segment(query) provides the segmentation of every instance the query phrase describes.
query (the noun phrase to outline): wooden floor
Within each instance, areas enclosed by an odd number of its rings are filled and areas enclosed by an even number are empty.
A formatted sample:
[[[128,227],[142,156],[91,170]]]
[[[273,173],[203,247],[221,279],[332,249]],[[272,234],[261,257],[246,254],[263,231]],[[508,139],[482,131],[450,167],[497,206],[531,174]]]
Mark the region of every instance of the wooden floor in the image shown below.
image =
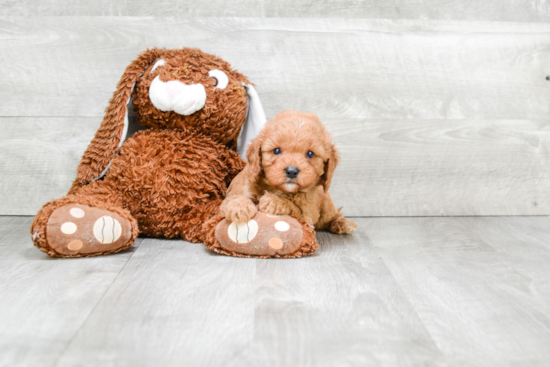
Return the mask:
[[[550,366],[550,217],[484,217],[358,218],[359,230],[352,237],[318,233],[321,248],[314,257],[292,260],[261,260],[224,257],[211,253],[198,244],[191,244],[180,240],[140,239],[133,248],[116,255],[84,259],[51,259],[32,246],[28,229],[33,218],[0,216],[0,366],[383,366]]]

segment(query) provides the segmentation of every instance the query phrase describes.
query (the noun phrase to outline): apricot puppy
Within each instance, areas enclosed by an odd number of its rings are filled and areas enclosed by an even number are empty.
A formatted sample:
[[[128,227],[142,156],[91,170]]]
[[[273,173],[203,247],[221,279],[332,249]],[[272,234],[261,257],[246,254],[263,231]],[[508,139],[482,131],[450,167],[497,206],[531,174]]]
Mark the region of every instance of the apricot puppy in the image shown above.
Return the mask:
[[[339,154],[328,132],[315,114],[293,111],[283,111],[267,122],[260,134],[253,140],[247,151],[248,164],[232,181],[226,198],[221,205],[220,212],[229,222],[246,223],[256,215],[258,203],[260,212],[275,215],[290,215],[298,219],[304,219],[318,230],[327,230],[336,234],[349,234],[355,231],[357,224],[353,221],[344,217],[335,206],[328,191],[330,186],[333,173],[339,161]]]

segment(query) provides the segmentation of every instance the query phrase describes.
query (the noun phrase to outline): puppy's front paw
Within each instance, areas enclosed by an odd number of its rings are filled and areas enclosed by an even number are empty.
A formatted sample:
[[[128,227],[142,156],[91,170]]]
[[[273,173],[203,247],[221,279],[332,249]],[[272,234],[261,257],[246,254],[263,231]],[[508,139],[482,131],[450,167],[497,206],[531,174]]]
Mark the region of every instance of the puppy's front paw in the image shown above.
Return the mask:
[[[267,214],[278,215],[286,215],[291,214],[291,209],[283,199],[272,193],[266,192],[261,198],[259,202],[259,207],[260,211]]]
[[[223,209],[226,219],[231,222],[241,223],[245,223],[252,219],[256,215],[257,211],[256,207],[252,201],[247,199],[235,199],[228,203]]]
[[[338,234],[350,234],[354,232],[357,228],[357,224],[353,221],[342,216],[341,216],[332,221],[330,225],[329,230],[331,233]]]

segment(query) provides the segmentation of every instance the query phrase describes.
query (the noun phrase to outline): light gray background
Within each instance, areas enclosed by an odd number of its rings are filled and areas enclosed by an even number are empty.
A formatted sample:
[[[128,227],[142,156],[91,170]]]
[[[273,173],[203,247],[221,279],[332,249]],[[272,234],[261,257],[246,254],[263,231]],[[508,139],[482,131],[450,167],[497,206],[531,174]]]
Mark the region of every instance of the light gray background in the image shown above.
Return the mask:
[[[101,121],[104,110],[125,67],[146,47],[196,47],[220,55],[257,84],[268,118],[285,108],[316,112],[333,135],[344,156],[330,192],[346,215],[363,216],[492,215],[550,215],[550,82],[545,79],[550,72],[550,4],[546,1],[349,1],[225,1],[203,2],[97,1],[2,1],[0,5],[0,132],[0,214],[32,215],[47,201],[63,196],[74,178],[78,161]]]
[[[346,0],[180,1],[0,1],[0,366],[254,366],[457,366],[550,366],[550,121],[550,81],[550,2],[545,0],[416,0],[358,1]],[[103,111],[125,67],[142,49],[155,46],[175,47],[194,46],[220,55],[256,82],[269,118],[280,110],[292,108],[317,112],[338,142],[344,156],[331,189],[337,203],[360,224],[352,237],[318,233],[319,251],[309,258],[288,260],[242,259],[216,255],[197,244],[165,239],[139,238],[131,248],[116,255],[81,259],[51,259],[32,246],[29,232],[32,216],[45,201],[62,196],[70,185],[81,155],[101,121]],[[362,216],[481,215],[500,217],[420,217],[356,218]]]

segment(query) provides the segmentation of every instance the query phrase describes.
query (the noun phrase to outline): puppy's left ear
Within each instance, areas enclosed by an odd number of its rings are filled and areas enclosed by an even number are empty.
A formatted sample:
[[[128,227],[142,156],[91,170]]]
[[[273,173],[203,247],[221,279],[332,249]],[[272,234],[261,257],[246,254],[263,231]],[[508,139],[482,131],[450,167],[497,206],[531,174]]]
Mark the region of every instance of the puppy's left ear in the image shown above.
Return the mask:
[[[331,184],[333,173],[340,160],[340,154],[336,147],[335,147],[334,143],[330,143],[330,153],[329,157],[325,163],[324,172],[321,180],[325,192],[328,192]]]
[[[256,138],[264,126],[267,120],[265,113],[257,92],[252,85],[244,85],[247,92],[247,99],[248,105],[245,122],[237,141],[237,153],[242,157],[245,162],[247,162],[247,158],[246,154],[248,146],[251,144],[252,140]]]
[[[247,166],[248,174],[248,178],[250,182],[256,182],[259,180],[262,170],[261,153],[261,135],[254,139],[248,147],[247,152],[247,159],[248,163]]]

